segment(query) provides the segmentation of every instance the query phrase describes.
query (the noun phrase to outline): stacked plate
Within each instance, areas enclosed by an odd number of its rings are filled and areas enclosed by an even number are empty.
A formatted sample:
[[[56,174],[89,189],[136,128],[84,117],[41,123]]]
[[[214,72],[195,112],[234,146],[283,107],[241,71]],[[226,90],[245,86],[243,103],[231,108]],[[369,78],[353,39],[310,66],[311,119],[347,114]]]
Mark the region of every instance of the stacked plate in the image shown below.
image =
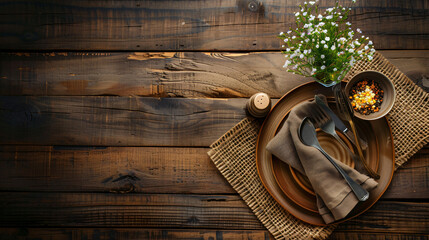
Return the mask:
[[[266,150],[266,146],[281,128],[286,120],[291,109],[298,104],[304,101],[312,100],[316,94],[324,94],[328,98],[330,107],[335,111],[335,106],[331,89],[323,87],[319,83],[313,82],[299,86],[282,97],[273,108],[265,120],[258,136],[256,155],[258,173],[265,187],[275,200],[289,212],[302,221],[315,225],[326,225],[317,210],[316,201],[316,197],[308,180],[305,176],[296,171],[285,163],[273,156]],[[367,210],[380,198],[387,188],[392,178],[394,169],[394,152],[392,136],[390,127],[386,118],[382,118],[377,120],[371,121],[357,120],[356,125],[363,138],[367,141],[368,146],[365,152],[365,157],[370,167],[376,170],[382,176],[378,180],[378,186],[370,192],[370,198],[366,201],[358,205],[343,221],[359,215]],[[323,148],[332,156],[348,165],[353,167],[354,163],[340,144],[326,135],[318,133],[319,140]],[[339,131],[337,133],[347,142],[347,140]]]

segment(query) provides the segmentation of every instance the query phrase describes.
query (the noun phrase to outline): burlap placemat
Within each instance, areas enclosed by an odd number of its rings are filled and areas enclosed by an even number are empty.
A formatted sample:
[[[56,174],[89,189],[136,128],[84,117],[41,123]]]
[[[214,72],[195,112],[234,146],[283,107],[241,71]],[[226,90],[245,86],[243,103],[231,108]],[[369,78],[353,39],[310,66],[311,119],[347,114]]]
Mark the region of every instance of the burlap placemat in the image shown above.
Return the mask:
[[[258,121],[251,118],[245,118],[210,146],[211,149],[208,154],[218,169],[251,209],[262,223],[276,239],[325,239],[334,231],[335,225],[324,227],[309,225],[297,219],[286,211],[275,201],[264,187],[258,175],[256,167],[256,143],[260,125]],[[429,141],[429,94],[425,92],[391,64],[381,55],[381,54],[376,53],[372,62],[358,62],[346,77],[346,81],[363,70],[374,70],[382,72],[393,81],[397,94],[396,102],[388,117],[391,126],[394,140],[396,168],[403,164]]]

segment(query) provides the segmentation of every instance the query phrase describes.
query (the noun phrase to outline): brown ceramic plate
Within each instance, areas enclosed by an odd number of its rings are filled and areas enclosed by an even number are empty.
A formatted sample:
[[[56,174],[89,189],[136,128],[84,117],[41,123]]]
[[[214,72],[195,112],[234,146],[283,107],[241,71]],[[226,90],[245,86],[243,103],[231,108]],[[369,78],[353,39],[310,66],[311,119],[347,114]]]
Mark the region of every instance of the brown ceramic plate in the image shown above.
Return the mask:
[[[273,162],[276,161],[266,149],[266,145],[275,135],[291,109],[296,105],[302,102],[313,98],[315,94],[323,94],[328,97],[332,97],[332,92],[330,88],[326,88],[315,82],[311,82],[300,86],[294,89],[282,97],[273,108],[265,120],[258,136],[256,155],[256,160],[258,173],[265,187],[275,200],[289,212],[296,217],[305,222],[316,225],[326,225],[320,215],[314,209],[315,202],[311,203],[311,189],[305,190],[303,186],[307,185],[305,178],[293,177],[292,170],[290,175],[286,175],[288,183],[295,186],[295,190],[288,191],[292,197],[289,197],[282,189],[277,182],[273,170]],[[372,132],[374,136],[373,140],[377,143],[378,163],[370,162],[371,166],[378,165],[378,172],[381,176],[378,181],[379,185],[375,189],[370,192],[370,198],[365,202],[357,206],[343,221],[347,220],[360,214],[369,209],[381,196],[387,188],[393,175],[394,165],[394,154],[391,130],[386,118],[382,118],[374,121],[359,123],[359,125],[368,125],[367,132]],[[308,200],[306,204],[307,208],[302,206],[305,203],[297,204],[298,199],[303,199]],[[373,152],[369,148],[368,152]],[[283,165],[287,170],[287,165]]]

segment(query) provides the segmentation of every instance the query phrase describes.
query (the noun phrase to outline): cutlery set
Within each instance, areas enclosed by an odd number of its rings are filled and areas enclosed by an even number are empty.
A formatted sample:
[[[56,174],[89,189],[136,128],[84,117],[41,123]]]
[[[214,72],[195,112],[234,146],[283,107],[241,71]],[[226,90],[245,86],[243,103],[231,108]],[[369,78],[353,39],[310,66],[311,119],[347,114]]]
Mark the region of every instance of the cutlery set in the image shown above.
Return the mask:
[[[363,155],[362,145],[366,146],[366,142],[364,140],[360,139],[354,123],[353,115],[353,111],[339,83],[338,85],[334,87],[334,94],[336,101],[338,111],[350,125],[351,131],[348,129],[342,121],[320,97],[316,95],[315,100],[317,108],[310,110],[311,117],[305,117],[301,123],[298,132],[298,136],[303,144],[316,148],[326,157],[344,178],[359,201],[366,201],[369,197],[369,192],[351,178],[333,159],[319,144],[317,137],[315,125],[323,131],[333,137],[344,147],[355,163],[360,163],[370,176],[375,179],[379,179],[380,175],[378,174],[369,167]],[[358,156],[350,149],[338,135],[335,129],[337,129],[343,133],[349,140],[352,144],[354,151],[358,153]]]
[[[369,192],[362,187],[362,186],[357,183],[339,166],[331,156],[323,150],[318,141],[315,128],[311,120],[307,117],[303,119],[303,120],[299,128],[299,135],[301,142],[308,146],[311,146],[319,150],[332,164],[338,171],[346,181],[360,202],[361,201],[366,201],[369,197]]]
[[[327,132],[327,126],[321,126],[322,131],[326,132],[336,138],[345,148],[349,153],[354,161],[360,163],[365,169],[372,178],[376,179],[380,178],[379,174],[373,171],[368,165],[363,155],[361,145],[367,145],[366,141],[361,138],[357,137],[355,140],[354,136],[353,131],[349,131],[342,121],[340,119],[325,103],[322,99],[316,95],[315,98],[316,104],[321,108],[315,111],[320,111],[320,118],[325,119],[326,122],[331,122],[329,132]],[[352,144],[353,148],[356,152],[361,152],[358,157],[352,152],[338,136],[336,133],[335,128],[343,132],[348,139],[349,139]],[[345,118],[353,122],[352,117],[346,113],[347,116]],[[319,114],[315,114],[312,116],[316,116]],[[338,109],[342,109],[339,106]],[[355,131],[357,135],[357,130],[355,130]]]

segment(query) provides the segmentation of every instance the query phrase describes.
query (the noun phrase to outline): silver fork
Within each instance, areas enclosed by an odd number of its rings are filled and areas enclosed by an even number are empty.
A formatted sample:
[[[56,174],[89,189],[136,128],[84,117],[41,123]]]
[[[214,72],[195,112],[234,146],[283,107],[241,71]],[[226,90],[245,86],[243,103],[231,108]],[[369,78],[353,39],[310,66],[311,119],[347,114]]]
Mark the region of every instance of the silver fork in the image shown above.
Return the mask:
[[[322,110],[318,107],[314,107],[316,108],[312,108],[312,117],[314,120],[316,125],[321,128],[322,131],[332,136],[344,147],[355,162],[357,161],[358,157],[357,155],[353,153],[340,137],[338,135],[335,130],[335,124],[333,120]]]
[[[352,158],[355,163],[357,162],[361,163],[370,176],[376,179],[380,179],[380,175],[372,170],[366,163],[366,162],[360,159],[357,155],[353,153],[340,137],[337,134],[335,130],[335,124],[334,122],[329,115],[328,115],[321,109],[317,106],[318,107],[313,108],[311,113],[316,125],[321,128],[322,131],[332,136],[345,148]]]

